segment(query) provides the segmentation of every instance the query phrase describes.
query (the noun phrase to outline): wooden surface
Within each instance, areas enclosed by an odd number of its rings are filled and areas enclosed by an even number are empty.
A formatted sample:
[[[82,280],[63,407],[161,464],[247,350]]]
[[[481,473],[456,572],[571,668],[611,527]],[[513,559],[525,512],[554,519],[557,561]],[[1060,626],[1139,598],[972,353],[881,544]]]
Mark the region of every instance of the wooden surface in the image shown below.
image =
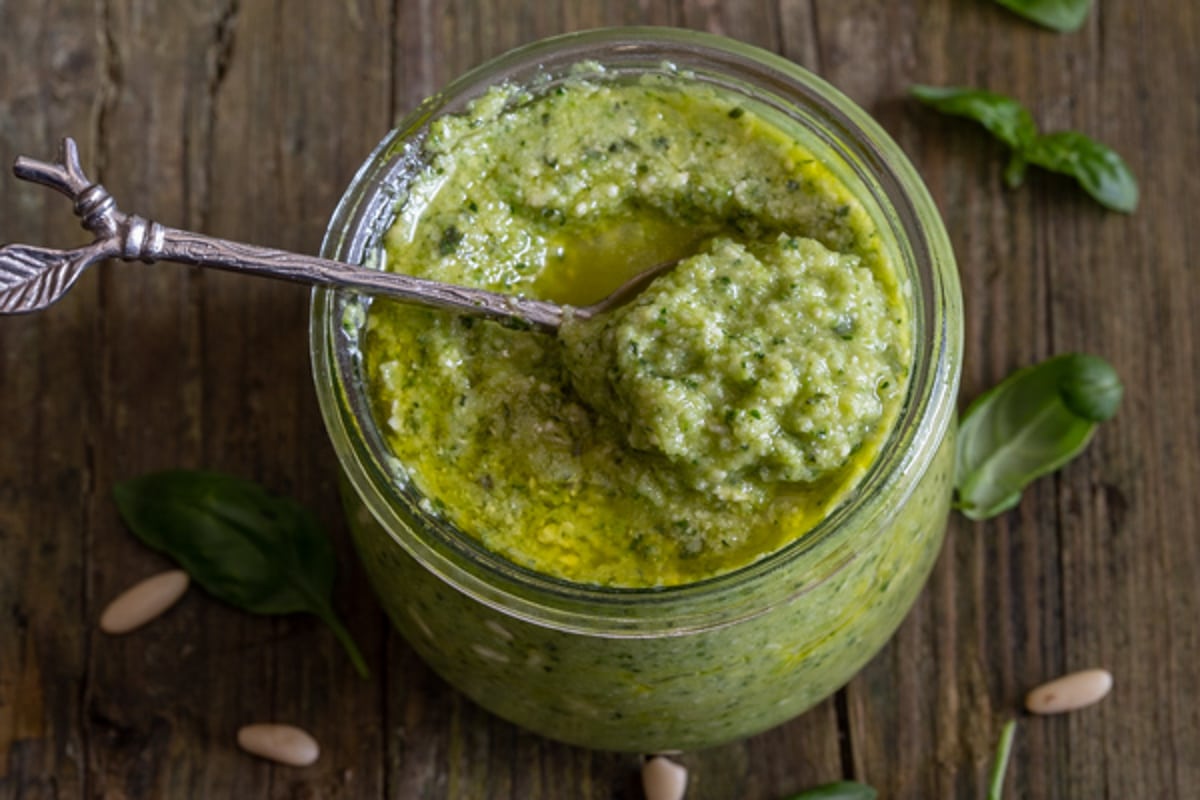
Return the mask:
[[[691,798],[772,799],[843,775],[874,783],[883,798],[983,798],[995,738],[1030,686],[1067,670],[1100,664],[1114,671],[1117,688],[1102,705],[1067,717],[1022,720],[1009,773],[1009,798],[1186,798],[1200,793],[1200,455],[1196,254],[1200,250],[1200,8],[1190,0],[1101,1],[1081,32],[1065,36],[1039,30],[984,0],[622,0],[342,0],[0,0],[0,165],[23,153],[47,158],[62,134],[79,137],[86,162],[127,208],[174,225],[279,247],[315,252],[331,209],[359,163],[397,115],[465,69],[508,48],[554,33],[603,25],[647,23],[710,29],[777,51],[823,75],[875,115],[917,164],[943,213],[958,256],[966,300],[965,398],[1020,366],[1059,352],[1082,349],[1111,359],[1129,387],[1124,407],[1078,463],[1029,490],[1018,510],[982,525],[956,518],[930,584],[895,639],[846,689],[804,717],[752,740],[682,757],[692,770]],[[339,514],[334,465],[311,388],[306,347],[307,293],[301,288],[164,266],[109,264],[93,269],[60,306],[0,323],[0,798],[638,798],[638,757],[575,750],[521,732],[481,711],[435,679],[384,621],[354,562]],[[165,567],[120,525],[109,495],[114,481],[162,467],[214,467],[252,477],[313,507],[336,536],[342,564],[337,603],[375,669],[372,680],[358,678],[330,635],[309,617],[269,619],[240,614],[195,592],[155,625],[120,639],[99,634],[95,621],[107,601],[135,580]],[[983,85],[1024,99],[1045,129],[1081,128],[1117,148],[1141,178],[1143,205],[1132,218],[1103,212],[1066,180],[1035,173],[1018,192],[1002,187],[1003,151],[969,123],[939,118],[903,98],[910,82]],[[63,246],[84,240],[63,198],[5,175],[0,177],[0,241]],[[236,750],[237,726],[270,718],[302,724],[322,742],[323,757],[310,769],[275,768]]]

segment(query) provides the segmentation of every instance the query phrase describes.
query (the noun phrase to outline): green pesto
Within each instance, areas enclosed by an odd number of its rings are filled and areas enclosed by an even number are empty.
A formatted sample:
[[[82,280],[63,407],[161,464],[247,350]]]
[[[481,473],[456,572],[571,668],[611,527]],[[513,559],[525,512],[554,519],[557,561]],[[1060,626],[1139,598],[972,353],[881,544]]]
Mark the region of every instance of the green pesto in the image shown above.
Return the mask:
[[[871,464],[898,412],[911,358],[905,292],[882,248],[872,219],[837,176],[795,140],[755,111],[712,90],[665,76],[623,85],[580,77],[540,97],[499,88],[475,103],[466,114],[436,120],[425,142],[429,165],[413,182],[386,241],[388,267],[427,277],[582,304],[597,300],[649,264],[700,253],[651,288],[646,302],[666,291],[673,324],[636,318],[644,303],[597,325],[605,330],[569,326],[562,340],[444,313],[377,301],[370,311],[364,354],[376,409],[393,450],[433,510],[515,563],[572,581],[621,586],[659,586],[695,581],[740,567],[804,534],[845,497]],[[614,341],[643,342],[654,363],[622,365]],[[715,343],[706,333],[714,323],[727,335]]]
[[[872,278],[857,256],[834,253],[814,240],[781,235],[776,240],[749,247],[723,238],[654,282],[632,302],[595,320],[568,319],[561,332],[571,381],[587,405],[620,422],[630,447],[663,455],[691,487],[741,504],[763,493],[764,486],[783,481],[810,483],[839,472],[877,429],[885,408],[896,404],[905,369],[903,317],[891,313],[896,304]]]

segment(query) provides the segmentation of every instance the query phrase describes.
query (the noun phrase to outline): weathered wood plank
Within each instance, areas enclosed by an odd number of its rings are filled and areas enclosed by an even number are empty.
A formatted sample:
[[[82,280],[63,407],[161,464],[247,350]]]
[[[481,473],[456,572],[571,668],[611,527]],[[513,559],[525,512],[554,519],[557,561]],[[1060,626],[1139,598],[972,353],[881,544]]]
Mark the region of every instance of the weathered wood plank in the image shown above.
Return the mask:
[[[1109,354],[1126,381],[1127,395],[1123,413],[1097,441],[1078,469],[1062,475],[1053,500],[1061,533],[1059,568],[1063,579],[1062,669],[1093,663],[1110,664],[1118,683],[1111,703],[1046,724],[1045,737],[1069,765],[1060,796],[1189,796],[1200,778],[1200,678],[1195,667],[1200,654],[1200,538],[1200,510],[1194,493],[1200,474],[1198,411],[1200,353],[1195,312],[1200,292],[1190,275],[1197,239],[1194,209],[1200,166],[1200,110],[1193,85],[1181,86],[1179,76],[1200,74],[1200,57],[1192,43],[1200,36],[1200,11],[1192,4],[1172,4],[1169,13],[1113,3],[1100,9],[1083,36],[1086,57],[1059,56],[1062,69],[1039,73],[1039,93],[1050,100],[1041,114],[1052,127],[1082,127],[1122,151],[1142,180],[1142,205],[1129,220],[1076,208],[1078,222],[1063,230],[1047,229],[1040,248],[1047,262],[1051,334],[1057,350],[1092,349]],[[1048,60],[1056,57],[1048,43],[1037,56]],[[1071,188],[1054,182],[1054,201]]]
[[[386,124],[388,75],[386,11],[382,4],[290,6],[287,15],[267,5],[195,3],[187,6],[129,2],[103,6],[111,84],[100,117],[106,182],[122,202],[158,219],[220,235],[314,252],[334,204],[357,164]],[[376,685],[358,679],[332,638],[311,618],[268,620],[242,615],[195,592],[174,612],[154,626],[122,640],[98,639],[93,647],[87,712],[93,787],[134,796],[270,796],[319,786],[322,796],[379,794],[382,760],[360,754],[381,749]],[[107,495],[112,482],[153,469],[174,466],[218,468],[253,478],[312,505],[335,530],[340,530],[332,464],[310,387],[306,350],[307,291],[299,287],[191,271],[171,265],[153,268],[119,265],[105,275],[103,412],[96,470],[94,545],[95,606],[162,560],[146,553],[117,522]],[[306,726],[320,737],[325,753],[319,765],[301,775],[249,759],[234,748],[232,735],[242,723],[277,717]],[[365,591],[346,595],[355,631],[376,664],[383,623]],[[343,538],[340,552],[351,576],[354,568]]]
[[[387,628],[348,543],[336,489],[336,458],[326,437],[311,385],[307,340],[309,294],[305,289],[256,281],[254,287],[223,279],[211,292],[205,322],[210,374],[239,374],[242,396],[214,394],[210,407],[213,438],[208,460],[218,460],[228,448],[245,448],[245,463],[259,479],[313,508],[335,536],[340,563],[337,604],[372,667],[371,679],[361,679],[327,630],[312,618],[287,619],[275,624],[277,638],[256,649],[256,656],[269,661],[270,688],[241,712],[252,717],[289,715],[316,735],[324,749],[319,764],[304,770],[272,769],[270,797],[377,797],[385,791],[384,746],[391,722],[382,712]],[[384,0],[355,0],[343,3],[289,1],[272,5],[241,4],[238,34],[217,102],[213,141],[213,229],[226,235],[304,252],[316,252],[333,208],[361,163],[391,124],[391,3]],[[222,205],[221,198],[236,197],[250,189],[250,204]],[[229,408],[238,408],[242,419],[225,416]]]
[[[42,798],[81,794],[86,783],[85,736],[79,725],[87,656],[85,589],[86,533],[90,522],[85,500],[92,487],[94,401],[88,390],[97,375],[94,359],[96,275],[83,276],[73,295],[42,315],[0,320],[0,552],[0,797]],[[63,133],[74,131],[87,138],[92,111],[97,57],[93,2],[5,2],[0,9],[0,163],[9,164],[19,153],[49,158]],[[83,239],[66,199],[38,186],[19,185],[6,176],[0,196],[0,242],[18,240],[34,244],[68,246]]]
[[[88,757],[92,792],[130,797],[245,793],[262,796],[269,785],[265,771],[256,764],[244,764],[228,744],[236,711],[246,702],[242,692],[266,692],[268,676],[259,669],[245,681],[245,642],[254,640],[256,621],[214,604],[195,589],[172,612],[154,624],[121,639],[93,634],[84,724],[89,736]],[[146,550],[119,523],[109,496],[113,483],[155,469],[230,465],[205,463],[205,440],[212,433],[203,420],[212,372],[204,371],[203,315],[207,301],[205,277],[174,265],[147,266],[115,264],[106,266],[102,289],[100,411],[90,566],[93,581],[89,604],[94,612],[130,582],[170,563]],[[204,227],[210,198],[208,161],[213,109],[212,87],[219,67],[222,8],[210,3],[190,3],[172,8],[162,4],[119,0],[99,4],[104,86],[98,121],[97,163],[103,180],[124,207],[171,225]]]

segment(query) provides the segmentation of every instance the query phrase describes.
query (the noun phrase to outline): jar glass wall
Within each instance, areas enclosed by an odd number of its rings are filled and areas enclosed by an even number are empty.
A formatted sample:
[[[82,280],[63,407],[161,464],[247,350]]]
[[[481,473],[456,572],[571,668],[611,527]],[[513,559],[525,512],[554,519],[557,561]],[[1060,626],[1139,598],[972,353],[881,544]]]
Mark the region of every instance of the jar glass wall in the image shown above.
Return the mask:
[[[331,221],[322,254],[353,263],[376,263],[386,231],[407,199],[407,185],[428,161],[422,145],[432,119],[458,113],[496,84],[516,84],[535,94],[552,90],[583,61],[602,67],[603,81],[662,74],[732,93],[816,154],[868,209],[907,285],[915,355],[904,405],[886,444],[852,495],[806,535],[749,565],[696,583],[653,589],[612,588],[572,583],[529,570],[500,558],[429,509],[384,441],[374,417],[359,346],[370,302],[361,297],[318,290],[314,296],[310,336],[315,380],[323,414],[344,474],[343,489],[354,541],[386,612],[421,656],[449,682],[487,709],[541,734],[589,747],[647,752],[708,746],[757,732],[796,715],[845,683],[887,640],[919,593],[940,547],[948,513],[953,467],[953,416],[960,369],[961,305],[953,258],[939,217],[919,178],[895,144],[866,114],[825,83],[795,65],[757,49],[706,34],[653,28],[604,30],[560,37],[517,50],[470,73],[415,110],[381,144],[359,172]]]

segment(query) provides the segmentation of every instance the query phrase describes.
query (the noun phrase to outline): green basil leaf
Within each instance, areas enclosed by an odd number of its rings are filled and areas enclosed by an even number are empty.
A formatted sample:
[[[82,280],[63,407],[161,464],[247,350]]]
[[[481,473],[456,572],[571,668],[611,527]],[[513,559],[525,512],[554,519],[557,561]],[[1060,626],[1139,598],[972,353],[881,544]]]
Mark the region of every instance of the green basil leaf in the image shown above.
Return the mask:
[[[791,796],[785,800],[875,800],[877,793],[875,789],[865,784],[847,781],[822,785]]]
[[[1011,148],[1020,150],[1037,136],[1037,127],[1029,111],[1017,101],[1007,96],[989,91],[962,87],[938,87],[923,85],[912,85],[909,92],[921,102],[943,113],[972,119],[981,125]]]
[[[252,482],[217,472],[171,470],[145,475],[116,485],[112,491],[120,514],[135,535],[150,547],[171,557],[202,587],[216,597],[239,608],[258,614],[312,613],[328,625],[361,675],[368,675],[366,662],[333,609],[331,598],[336,565],[333,548],[313,514],[289,498],[273,496]]]
[[[957,493],[956,506],[969,518],[978,520],[994,516],[1018,504],[1022,490],[1035,479],[1057,469],[1079,454],[1091,439],[1098,421],[1111,417],[1115,413],[1123,391],[1115,372],[1104,360],[1094,356],[1069,353],[1017,371],[974,401],[963,415],[957,442],[955,486]]]
[[[1110,209],[1130,213],[1136,209],[1139,197],[1138,185],[1133,173],[1117,153],[1104,145],[1079,132],[1065,131],[1036,137],[1024,150],[1023,155],[1028,162],[1049,170],[1074,177],[1093,198]]]
[[[1091,10],[1092,0],[994,0],[999,4],[1020,15],[1034,22],[1059,32],[1073,32],[1080,28]]]
[[[1109,209],[1130,213],[1136,209],[1139,193],[1137,181],[1130,169],[1115,151],[1079,132],[1069,131],[1040,135],[1031,114],[1015,99],[993,92],[962,87],[940,87],[913,85],[909,90],[915,98],[941,112],[974,120],[1011,148],[1012,153],[1004,173],[1005,183],[1012,189],[1022,184],[1028,164],[1074,177],[1091,196]]]

